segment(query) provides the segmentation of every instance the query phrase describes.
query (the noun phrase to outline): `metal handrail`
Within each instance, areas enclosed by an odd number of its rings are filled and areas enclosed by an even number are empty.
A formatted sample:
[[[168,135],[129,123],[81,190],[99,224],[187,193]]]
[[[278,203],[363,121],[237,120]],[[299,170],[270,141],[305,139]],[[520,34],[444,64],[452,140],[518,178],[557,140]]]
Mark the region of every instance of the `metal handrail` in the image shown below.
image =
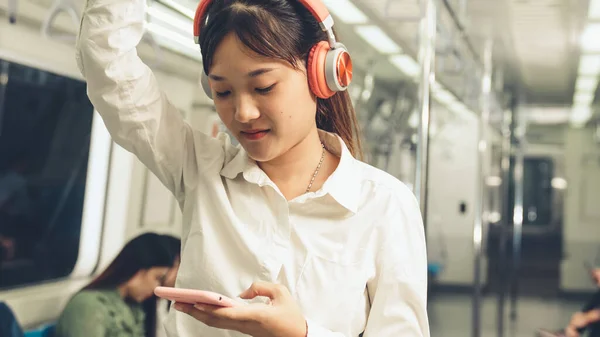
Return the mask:
[[[419,36],[419,61],[420,67],[418,105],[419,120],[418,139],[416,154],[415,195],[419,201],[424,226],[427,228],[427,214],[429,158],[429,152],[431,111],[431,85],[435,78],[435,57],[437,10],[434,0],[426,0],[424,16],[421,18]]]
[[[513,322],[517,320],[517,305],[519,294],[519,274],[521,261],[522,245],[522,233],[524,221],[523,201],[524,195],[524,187],[523,183],[524,175],[524,167],[525,123],[525,117],[521,108],[516,113],[515,127],[520,129],[515,135],[516,140],[514,172],[514,197],[513,220],[513,236],[512,259],[510,287],[510,317]],[[523,104],[522,100],[519,104]]]
[[[472,323],[472,337],[482,337],[481,311],[482,303],[482,291],[483,287],[481,275],[482,271],[483,245],[487,240],[486,236],[488,224],[487,213],[487,188],[485,181],[488,175],[488,166],[486,162],[486,155],[488,150],[489,128],[492,92],[491,87],[493,71],[493,40],[488,37],[485,43],[484,52],[484,71],[481,83],[481,92],[482,96],[481,105],[481,114],[479,118],[477,158],[478,167],[477,174],[477,179],[478,187],[476,199],[476,208],[473,231],[474,265]]]
[[[499,246],[499,258],[498,274],[500,279],[498,296],[497,301],[497,337],[504,337],[505,325],[504,321],[506,293],[508,288],[509,277],[507,275],[510,269],[508,267],[507,250],[508,233],[512,225],[512,219],[510,218],[511,210],[509,204],[509,196],[510,190],[509,185],[510,177],[511,138],[513,122],[512,124],[513,115],[512,111],[513,107],[511,105],[510,109],[506,109],[503,115],[502,126],[502,161],[501,165],[502,171],[502,198],[503,202],[502,221]]]

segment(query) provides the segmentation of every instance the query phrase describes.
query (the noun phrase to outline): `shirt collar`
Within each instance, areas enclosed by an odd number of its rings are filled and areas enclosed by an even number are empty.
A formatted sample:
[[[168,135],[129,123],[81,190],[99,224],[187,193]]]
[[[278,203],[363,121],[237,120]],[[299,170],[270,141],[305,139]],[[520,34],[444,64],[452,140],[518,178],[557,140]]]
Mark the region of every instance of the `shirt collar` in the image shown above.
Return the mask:
[[[338,135],[321,130],[319,130],[319,137],[327,150],[340,158],[339,165],[333,173],[326,181],[320,190],[312,193],[308,193],[298,198],[297,201],[302,202],[309,198],[321,197],[327,194],[334,198],[337,203],[352,213],[356,213],[358,208],[360,188],[360,173],[357,160],[352,155],[344,142]],[[225,164],[220,173],[223,176],[229,179],[234,179],[241,173],[248,182],[257,184],[263,186],[270,183],[270,179],[247,154],[243,147],[239,146],[238,151],[229,162]]]

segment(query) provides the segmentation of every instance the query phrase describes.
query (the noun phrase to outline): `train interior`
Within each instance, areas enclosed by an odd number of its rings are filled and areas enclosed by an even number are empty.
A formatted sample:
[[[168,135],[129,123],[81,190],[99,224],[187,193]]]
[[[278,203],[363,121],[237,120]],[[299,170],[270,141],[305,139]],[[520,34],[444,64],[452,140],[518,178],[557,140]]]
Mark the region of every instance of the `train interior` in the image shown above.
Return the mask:
[[[563,328],[598,287],[590,276],[590,268],[600,267],[600,126],[595,98],[600,70],[600,0],[324,0],[336,22],[337,33],[353,56],[354,78],[349,90],[358,115],[368,163],[392,174],[411,188],[420,200],[425,224],[429,264],[429,290],[428,309],[432,337],[535,336],[537,328]],[[4,252],[0,261],[0,300],[10,307],[27,336],[52,336],[52,327],[69,298],[103,270],[130,238],[147,231],[181,236],[182,214],[174,197],[136,157],[114,143],[86,94],[86,86],[75,62],[75,42],[84,0],[0,0],[0,243]],[[147,32],[138,48],[139,55],[153,70],[162,89],[190,124],[204,132],[227,131],[198,83],[203,61],[191,33],[196,0],[147,0]]]

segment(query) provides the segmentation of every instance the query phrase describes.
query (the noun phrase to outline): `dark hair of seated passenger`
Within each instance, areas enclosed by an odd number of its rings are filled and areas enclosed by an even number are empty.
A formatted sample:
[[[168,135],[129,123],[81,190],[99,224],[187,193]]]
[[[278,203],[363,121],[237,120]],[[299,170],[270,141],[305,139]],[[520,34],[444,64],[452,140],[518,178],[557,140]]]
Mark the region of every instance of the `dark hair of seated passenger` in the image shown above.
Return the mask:
[[[138,236],[127,243],[116,257],[104,271],[82,290],[107,289],[117,288],[128,281],[140,271],[149,269],[155,267],[172,267],[180,254],[180,240],[172,236],[152,233],[145,233]],[[145,313],[145,329],[147,337],[154,337],[156,333],[156,297],[153,296],[142,303]]]

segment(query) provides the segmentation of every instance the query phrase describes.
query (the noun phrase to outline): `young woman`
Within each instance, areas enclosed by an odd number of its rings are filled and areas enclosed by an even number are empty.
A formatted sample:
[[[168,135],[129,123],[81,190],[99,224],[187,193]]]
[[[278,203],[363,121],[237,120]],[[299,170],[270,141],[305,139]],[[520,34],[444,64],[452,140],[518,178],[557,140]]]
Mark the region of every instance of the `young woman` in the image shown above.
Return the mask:
[[[117,256],[104,272],[71,299],[63,311],[57,323],[55,337],[77,337],[81,336],[98,337],[128,336],[133,337],[154,337],[156,333],[156,298],[153,293],[155,286],[172,284],[173,270],[177,266],[180,247],[179,239],[170,236],[148,233],[139,236],[128,242]]]
[[[346,88],[351,78],[351,60],[331,31],[332,21],[324,4],[317,0],[205,0],[199,7],[194,29],[204,60],[203,86],[214,101],[219,117],[242,146],[233,146],[224,133],[215,139],[192,129],[160,89],[151,71],[138,57],[135,50],[144,32],[145,0],[89,0],[84,13],[77,48],[78,64],[88,83],[88,94],[116,142],[138,156],[174,194],[181,207],[184,219],[182,256],[176,287],[210,290],[229,296],[255,300],[239,308],[218,308],[177,304],[170,312],[167,326],[168,336],[251,336],[322,337],[330,336],[403,337],[429,336],[426,308],[427,273],[424,231],[418,205],[410,190],[393,177],[354,158],[360,154],[355,115]]]

